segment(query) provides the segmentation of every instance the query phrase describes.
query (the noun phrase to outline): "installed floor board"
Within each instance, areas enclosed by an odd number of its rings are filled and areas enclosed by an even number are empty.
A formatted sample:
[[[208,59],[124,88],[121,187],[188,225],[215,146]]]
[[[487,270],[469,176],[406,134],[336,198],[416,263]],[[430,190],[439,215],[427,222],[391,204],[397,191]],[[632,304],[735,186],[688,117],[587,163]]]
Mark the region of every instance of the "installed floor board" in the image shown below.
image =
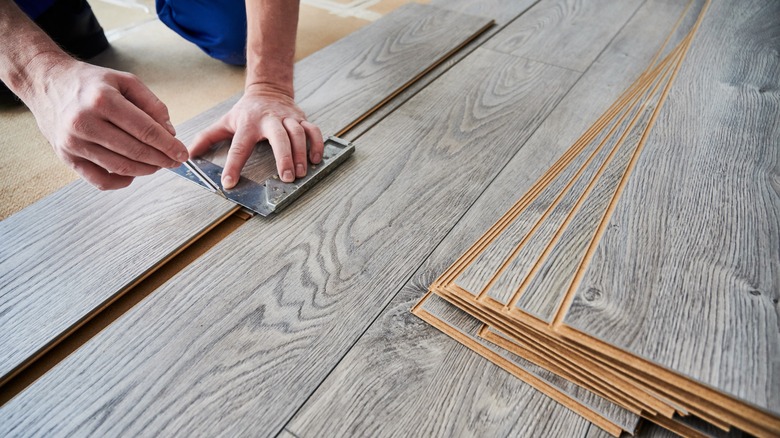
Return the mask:
[[[403,6],[379,20],[355,32],[349,36],[311,55],[297,63],[295,81],[296,101],[306,114],[308,119],[319,126],[324,135],[338,135],[389,100],[492,24],[490,19],[462,14],[429,6],[411,3]],[[242,175],[250,180],[263,181],[268,177],[265,164],[269,159],[269,148],[266,142],[254,150]],[[215,120],[230,108],[238,96],[211,109],[207,117]],[[215,162],[225,159],[228,143],[220,143],[224,145],[203,157]]]
[[[158,175],[139,179],[129,189],[101,194],[80,181],[0,223],[0,236],[5,236],[0,259],[0,349],[3,353],[0,363],[0,385],[72,330],[85,321],[178,251],[236,209],[235,205],[171,175]],[[488,19],[455,13],[421,5],[410,5],[296,64],[296,86],[311,121],[330,131],[342,130],[362,111],[368,111],[396,89],[408,82],[438,59],[461,45],[489,23]],[[180,140],[189,145],[195,135],[219,117],[225,104],[195,117],[178,128]],[[268,176],[276,171],[271,151],[262,151],[247,166],[248,171]],[[328,82],[320,89],[313,88],[313,84],[326,72]],[[365,94],[355,92],[356,83],[364,89]]]
[[[329,177],[331,184],[319,185],[280,215],[285,220],[248,222],[1,409],[0,433],[28,430],[74,434],[88,430],[95,434],[188,432],[241,433],[252,429],[277,433],[326,376],[451,227],[530,136],[579,76],[576,72],[479,49],[360,138],[361,151]],[[494,147],[474,148],[469,145],[478,139]]]
[[[598,56],[602,49],[620,30],[645,0],[614,1],[610,0],[542,0],[535,5],[494,37],[485,47],[504,53],[512,54],[574,70],[584,72]],[[558,33],[548,35],[539,30],[551,27],[557,29]]]
[[[233,210],[234,205],[166,172],[136,181],[130,188],[115,192],[100,192],[83,181],[78,181],[0,223],[0,315],[0,385],[66,334],[123,293],[136,282],[220,221]]]
[[[633,355],[686,376],[780,417],[780,341],[777,304],[780,288],[780,200],[777,183],[780,165],[780,126],[775,115],[780,113],[780,102],[776,93],[780,71],[776,42],[780,36],[780,3],[754,2],[714,2],[694,43],[661,115],[609,221],[602,224],[606,231],[594,251],[562,323],[601,341],[593,347],[603,351],[602,342],[612,345]]]
[[[383,106],[354,125],[343,135],[345,139],[353,140],[361,135],[453,66],[487,41],[493,35],[502,29],[510,22],[540,0],[488,0],[476,2],[472,0],[440,0],[429,3],[439,8],[466,14],[479,16],[494,20],[495,24],[475,38],[446,60],[432,69],[417,81],[400,92]]]
[[[589,423],[580,416],[459,344],[410,313],[409,309],[420,299],[432,277],[416,277],[404,287],[286,427],[301,438],[324,436],[558,436],[583,437]]]
[[[685,7],[681,2],[650,0],[641,8],[504,169],[454,227],[394,300],[372,325],[290,422],[288,429],[304,437],[351,431],[372,433],[373,418],[383,418],[391,412],[394,419],[382,425],[390,432],[437,435],[466,430],[477,436],[508,436],[507,430],[518,422],[540,428],[539,417],[555,424],[561,417],[528,406],[527,385],[507,378],[514,378],[465,349],[430,328],[408,312],[413,304],[423,296],[428,285],[474,242],[491,223],[513,205],[518,194],[527,191],[544,172],[645,68]],[[384,378],[385,374],[402,375],[402,379]],[[560,432],[550,436],[577,436],[572,433]]]

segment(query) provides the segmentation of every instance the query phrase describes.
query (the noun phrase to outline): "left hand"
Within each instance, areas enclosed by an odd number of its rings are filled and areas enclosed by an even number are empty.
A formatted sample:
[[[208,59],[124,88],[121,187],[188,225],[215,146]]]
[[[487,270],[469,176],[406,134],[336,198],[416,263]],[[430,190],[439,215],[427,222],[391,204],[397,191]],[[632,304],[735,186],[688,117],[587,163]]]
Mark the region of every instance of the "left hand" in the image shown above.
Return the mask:
[[[227,189],[233,188],[239,181],[240,173],[258,142],[267,139],[272,147],[281,181],[292,182],[297,178],[305,176],[307,172],[307,139],[310,146],[308,157],[312,163],[317,164],[321,161],[324,147],[322,134],[317,126],[307,121],[305,115],[290,96],[278,91],[259,88],[248,88],[243,96],[225,116],[198,135],[190,148],[190,156],[197,156],[207,151],[213,144],[232,137],[231,143],[222,177],[222,185]]]

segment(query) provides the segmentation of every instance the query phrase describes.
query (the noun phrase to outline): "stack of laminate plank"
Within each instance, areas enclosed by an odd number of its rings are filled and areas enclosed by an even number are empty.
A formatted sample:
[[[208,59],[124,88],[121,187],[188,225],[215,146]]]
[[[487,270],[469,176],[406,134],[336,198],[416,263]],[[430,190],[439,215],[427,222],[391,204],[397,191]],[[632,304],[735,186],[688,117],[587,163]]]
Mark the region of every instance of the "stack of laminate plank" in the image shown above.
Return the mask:
[[[780,288],[780,100],[776,98],[780,74],[778,51],[780,3],[773,1],[720,2],[692,1],[648,68],[500,219],[430,286],[430,292],[413,308],[414,313],[460,342],[574,410],[612,434],[634,433],[639,415],[683,435],[701,435],[694,417],[727,432],[734,428],[759,436],[780,435],[780,340],[777,305]]]

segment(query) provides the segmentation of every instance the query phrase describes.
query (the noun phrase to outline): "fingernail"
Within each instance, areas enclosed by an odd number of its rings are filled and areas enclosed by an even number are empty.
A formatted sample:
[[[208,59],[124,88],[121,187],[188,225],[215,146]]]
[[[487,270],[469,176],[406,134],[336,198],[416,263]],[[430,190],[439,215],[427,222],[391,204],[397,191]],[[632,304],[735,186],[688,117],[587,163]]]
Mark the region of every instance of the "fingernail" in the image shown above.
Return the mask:
[[[173,125],[169,119],[167,122],[166,120],[166,126],[168,130],[172,135],[176,135],[176,131],[174,126]]]
[[[283,173],[282,178],[284,182],[291,182],[294,180],[294,176],[291,170],[285,170]]]
[[[305,176],[305,172],[306,173],[303,165],[301,164],[297,164],[296,167],[296,175],[299,177],[301,177]]]
[[[315,163],[319,163],[321,159],[321,154],[317,153],[315,153],[312,158],[312,161]]]
[[[186,161],[189,157],[189,156],[188,152],[184,151],[180,151],[176,156],[176,158],[179,162],[183,162]]]
[[[222,179],[222,183],[224,187],[224,188],[228,189],[233,187],[234,183],[234,181],[233,177],[228,175],[224,175]]]

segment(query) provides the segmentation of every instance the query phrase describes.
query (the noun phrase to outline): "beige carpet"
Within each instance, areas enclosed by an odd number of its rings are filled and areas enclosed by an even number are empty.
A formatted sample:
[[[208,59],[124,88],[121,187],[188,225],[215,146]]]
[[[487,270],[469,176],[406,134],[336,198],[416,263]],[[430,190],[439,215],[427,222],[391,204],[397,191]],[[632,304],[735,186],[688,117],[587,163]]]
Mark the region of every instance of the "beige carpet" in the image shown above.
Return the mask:
[[[180,123],[209,108],[243,89],[244,69],[229,66],[208,57],[195,46],[176,35],[155,18],[152,0],[111,0],[93,0],[91,3],[112,44],[111,49],[93,60],[96,64],[131,72],[139,76],[167,105],[174,125]],[[0,108],[0,211],[1,220],[52,193],[79,177],[60,162],[38,129],[35,120],[25,107]],[[304,1],[301,7],[296,58],[299,59],[347,35],[410,0],[330,0]],[[117,6],[119,2],[143,4],[149,8],[149,14],[139,7]]]

